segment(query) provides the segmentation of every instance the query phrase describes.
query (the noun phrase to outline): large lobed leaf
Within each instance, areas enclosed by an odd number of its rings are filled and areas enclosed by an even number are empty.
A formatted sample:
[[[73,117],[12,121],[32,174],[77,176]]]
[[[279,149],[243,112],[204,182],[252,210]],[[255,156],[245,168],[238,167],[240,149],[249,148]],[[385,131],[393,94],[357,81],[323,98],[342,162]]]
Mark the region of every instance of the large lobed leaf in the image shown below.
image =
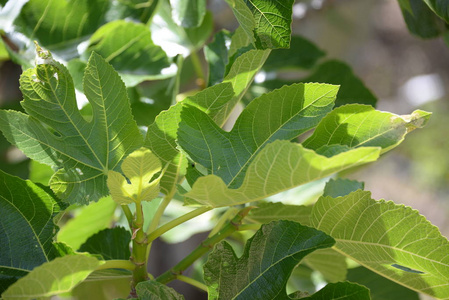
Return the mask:
[[[58,256],[58,252],[53,243],[53,238],[59,228],[54,224],[53,219],[57,214],[65,208],[63,204],[58,201],[47,191],[43,188],[29,181],[25,181],[0,171],[0,263],[0,293],[11,283],[27,274],[36,267]]]
[[[48,262],[36,268],[30,273],[9,287],[2,295],[3,300],[20,299],[24,300],[31,299],[41,299],[46,298],[66,292],[71,290],[82,281],[99,266],[105,262],[96,260],[96,258],[83,255],[67,255]]]
[[[402,116],[378,111],[367,105],[351,104],[337,108],[321,119],[312,136],[305,140],[303,145],[277,141],[267,145],[252,157],[246,155],[238,145],[239,140],[254,141],[245,146],[245,151],[251,152],[247,145],[258,144],[258,137],[271,133],[272,128],[285,129],[276,122],[272,126],[269,118],[261,114],[256,117],[262,118],[262,122],[252,121],[259,128],[264,128],[260,134],[254,134],[249,125],[244,131],[238,120],[236,125],[240,132],[230,140],[229,133],[224,133],[202,114],[198,111],[182,120],[178,132],[180,145],[193,159],[204,165],[213,174],[197,179],[190,192],[186,193],[186,204],[192,205],[227,206],[260,200],[268,196],[358,165],[376,160],[379,154],[388,151],[402,142],[406,134],[425,125],[430,117],[430,113],[418,110],[409,115]],[[197,127],[195,121],[208,126]],[[277,107],[271,104],[270,109],[276,111]],[[299,120],[299,126],[306,121]],[[276,138],[282,138],[282,134],[288,134],[283,133]],[[275,97],[282,99],[282,92],[279,97]],[[257,100],[253,106],[257,107]],[[252,160],[248,165],[248,158]]]
[[[438,228],[434,226],[416,211],[402,205],[397,205],[390,201],[376,201],[371,198],[369,192],[358,190],[340,198],[321,197],[314,206],[311,218],[312,225],[335,238],[336,242],[334,249],[358,262],[369,269],[389,279],[416,291],[428,294],[441,299],[449,299],[449,241],[441,235]]]
[[[108,193],[106,182],[107,171],[119,168],[122,159],[142,144],[142,137],[132,117],[125,87],[120,78],[113,68],[94,52],[90,57],[84,78],[84,91],[93,109],[93,119],[89,122],[84,119],[77,107],[72,79],[64,66],[40,52],[45,64],[38,64],[36,68],[25,71],[21,77],[21,89],[25,99],[21,104],[28,114],[12,111],[0,111],[0,128],[9,141],[15,145],[31,158],[59,169],[51,179],[51,187],[59,197],[71,203],[86,203],[97,200]]]
[[[241,114],[230,132],[223,131],[211,118],[201,111],[192,107],[184,106],[181,113],[181,120],[178,131],[178,143],[189,155],[192,159],[206,167],[210,174],[218,175],[230,187],[237,187],[241,185],[248,166],[264,146],[275,140],[290,140],[316,126],[321,119],[332,109],[338,90],[337,86],[310,83],[312,84],[297,84],[286,86],[253,100]]]
[[[209,255],[208,260],[204,267],[204,275],[205,281],[208,286],[209,299],[288,299],[285,288],[293,268],[308,254],[318,249],[332,246],[334,242],[330,237],[315,229],[303,226],[297,223],[289,221],[277,221],[263,226],[247,243],[242,256],[238,258],[230,245],[225,242],[216,245],[213,252]]]

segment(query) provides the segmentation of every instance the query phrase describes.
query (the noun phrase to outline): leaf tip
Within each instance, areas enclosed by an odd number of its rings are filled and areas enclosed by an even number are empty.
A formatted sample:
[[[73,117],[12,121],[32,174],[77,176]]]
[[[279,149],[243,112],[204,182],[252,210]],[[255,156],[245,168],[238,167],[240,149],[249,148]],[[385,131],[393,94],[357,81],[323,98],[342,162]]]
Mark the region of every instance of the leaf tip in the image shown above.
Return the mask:
[[[43,64],[50,64],[54,61],[53,60],[51,53],[47,50],[43,49],[38,43],[35,39],[34,43],[36,48],[36,65]]]

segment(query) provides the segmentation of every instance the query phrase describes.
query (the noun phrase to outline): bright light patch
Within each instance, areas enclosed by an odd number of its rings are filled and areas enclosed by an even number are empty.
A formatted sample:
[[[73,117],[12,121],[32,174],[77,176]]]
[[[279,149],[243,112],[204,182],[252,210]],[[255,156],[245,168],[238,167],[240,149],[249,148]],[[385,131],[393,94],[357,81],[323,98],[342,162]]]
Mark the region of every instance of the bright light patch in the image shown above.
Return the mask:
[[[296,3],[293,7],[293,17],[297,19],[301,19],[306,15],[307,9],[307,5],[304,3]]]
[[[400,93],[402,97],[406,99],[409,103],[415,106],[419,106],[430,101],[438,100],[444,96],[446,92],[444,86],[443,82],[439,74],[427,74],[413,77],[406,82],[400,89]]]

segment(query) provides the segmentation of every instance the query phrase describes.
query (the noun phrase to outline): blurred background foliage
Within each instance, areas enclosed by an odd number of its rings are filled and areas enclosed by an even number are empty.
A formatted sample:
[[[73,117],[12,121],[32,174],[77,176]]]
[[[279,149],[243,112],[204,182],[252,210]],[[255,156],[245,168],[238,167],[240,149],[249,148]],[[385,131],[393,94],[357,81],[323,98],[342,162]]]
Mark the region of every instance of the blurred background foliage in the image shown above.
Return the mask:
[[[366,190],[372,191],[374,199],[390,199],[416,208],[441,230],[444,235],[449,236],[449,140],[447,132],[449,125],[449,101],[448,97],[449,65],[448,36],[444,22],[449,19],[442,11],[433,11],[421,0],[383,0],[371,1],[349,0],[297,0],[293,8],[292,40],[291,49],[274,51],[243,100],[243,105],[263,93],[286,84],[302,81],[317,81],[342,85],[336,105],[354,102],[376,105],[377,109],[405,115],[418,108],[434,113],[431,120],[424,130],[415,131],[394,151],[388,153],[378,162],[345,175],[364,182]],[[111,58],[110,62],[121,74],[126,82],[135,118],[142,130],[151,123],[159,112],[217,79],[207,74],[207,63],[201,48],[206,42],[219,47],[220,38],[224,42],[238,25],[227,3],[222,0],[209,0],[206,13],[201,24],[182,26],[171,20],[169,1],[161,0],[163,4],[157,7],[157,1],[130,0],[110,1],[111,5],[103,14],[102,5],[107,6],[108,0],[95,0],[98,6],[92,30],[80,36],[73,32],[72,42],[60,47],[61,36],[42,30],[31,34],[67,64],[78,90],[82,90],[82,74],[89,52],[96,51],[108,56],[108,45],[114,42],[118,31],[132,30],[144,40],[126,56]],[[23,47],[23,37],[11,34],[9,13],[4,10],[0,12],[1,33],[0,48],[0,108],[20,110],[21,95],[18,80],[22,70],[19,62],[25,67],[34,61],[33,46]],[[164,270],[183,257],[188,249],[195,247],[201,237],[197,235],[189,243],[182,240],[210,228],[219,216],[207,213],[202,219],[189,221],[183,227],[166,235],[165,240],[171,243],[184,243],[175,248],[157,240],[150,260],[151,272],[157,275],[158,270]],[[50,168],[31,162],[0,135],[0,169],[11,174],[45,184],[52,173]],[[298,204],[310,203],[321,193],[325,181],[319,181],[270,198]],[[305,266],[296,269],[291,281],[292,286],[313,292],[324,279]],[[148,50],[147,46],[151,48],[150,73],[142,75],[141,65],[132,61],[135,53]],[[25,33],[33,17],[26,7],[14,25]],[[100,30],[95,30],[102,24],[127,17],[144,22],[152,20],[150,27],[127,25],[118,21],[109,23]],[[164,217],[171,218],[185,212],[180,202],[175,201]],[[126,226],[123,217],[111,212],[110,221]],[[192,271],[195,277],[201,278],[201,265],[198,261]],[[146,208],[148,214],[154,213],[158,202],[154,202]],[[372,276],[361,270],[356,270],[350,276]],[[234,247],[247,237],[236,235]],[[347,89],[344,82],[349,82],[357,88]],[[179,287],[181,293],[187,293],[181,283]],[[82,214],[74,208],[72,215]],[[39,9],[39,1],[32,1],[35,6]],[[230,32],[218,33],[223,27]],[[188,233],[179,239],[179,232]],[[23,4],[28,1],[19,0],[16,4]],[[109,225],[102,223],[99,230]],[[170,261],[164,261],[163,257],[170,257]],[[88,106],[83,112],[89,115]],[[10,0],[0,2],[4,6]]]

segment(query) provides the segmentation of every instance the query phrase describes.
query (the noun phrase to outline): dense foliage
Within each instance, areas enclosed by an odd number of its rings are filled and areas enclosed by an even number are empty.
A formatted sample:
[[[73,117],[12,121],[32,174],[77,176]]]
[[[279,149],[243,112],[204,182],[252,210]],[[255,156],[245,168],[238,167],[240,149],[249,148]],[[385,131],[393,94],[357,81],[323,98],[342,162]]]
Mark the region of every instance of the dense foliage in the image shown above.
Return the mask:
[[[213,34],[213,16],[206,8],[206,0],[33,0],[25,1],[2,1],[3,27],[2,53],[25,69],[19,81],[24,100],[16,110],[0,109],[0,129],[7,141],[31,159],[28,181],[0,170],[0,290],[3,299],[40,299],[57,295],[91,299],[132,298],[147,299],[185,299],[166,283],[178,279],[206,291],[210,299],[418,299],[418,292],[449,300],[449,241],[415,209],[383,200],[374,200],[361,182],[344,179],[343,175],[378,158],[399,145],[412,130],[424,127],[431,114],[420,109],[403,116],[375,110],[376,98],[344,62],[324,59],[325,53],[303,37],[291,35],[293,0],[227,0],[240,26],[233,32],[223,29]],[[167,232],[206,214],[215,222],[212,228],[195,228],[199,231],[211,230],[207,238],[183,259],[157,278],[146,271],[152,242]],[[449,20],[445,1],[398,1],[411,32],[432,38],[440,33],[439,23]],[[303,188],[295,204],[274,200],[273,195],[282,200],[287,190]],[[163,213],[181,203],[190,209],[178,209],[175,216],[160,226]],[[204,273],[187,277],[181,273],[200,261]],[[307,72],[293,80],[281,76],[284,69]],[[180,88],[195,76],[196,86],[179,94]],[[199,51],[203,50],[208,76],[204,76]],[[189,238],[190,231],[178,232],[178,240]],[[318,197],[310,197],[310,190],[321,188]],[[254,80],[259,73],[264,80]]]

